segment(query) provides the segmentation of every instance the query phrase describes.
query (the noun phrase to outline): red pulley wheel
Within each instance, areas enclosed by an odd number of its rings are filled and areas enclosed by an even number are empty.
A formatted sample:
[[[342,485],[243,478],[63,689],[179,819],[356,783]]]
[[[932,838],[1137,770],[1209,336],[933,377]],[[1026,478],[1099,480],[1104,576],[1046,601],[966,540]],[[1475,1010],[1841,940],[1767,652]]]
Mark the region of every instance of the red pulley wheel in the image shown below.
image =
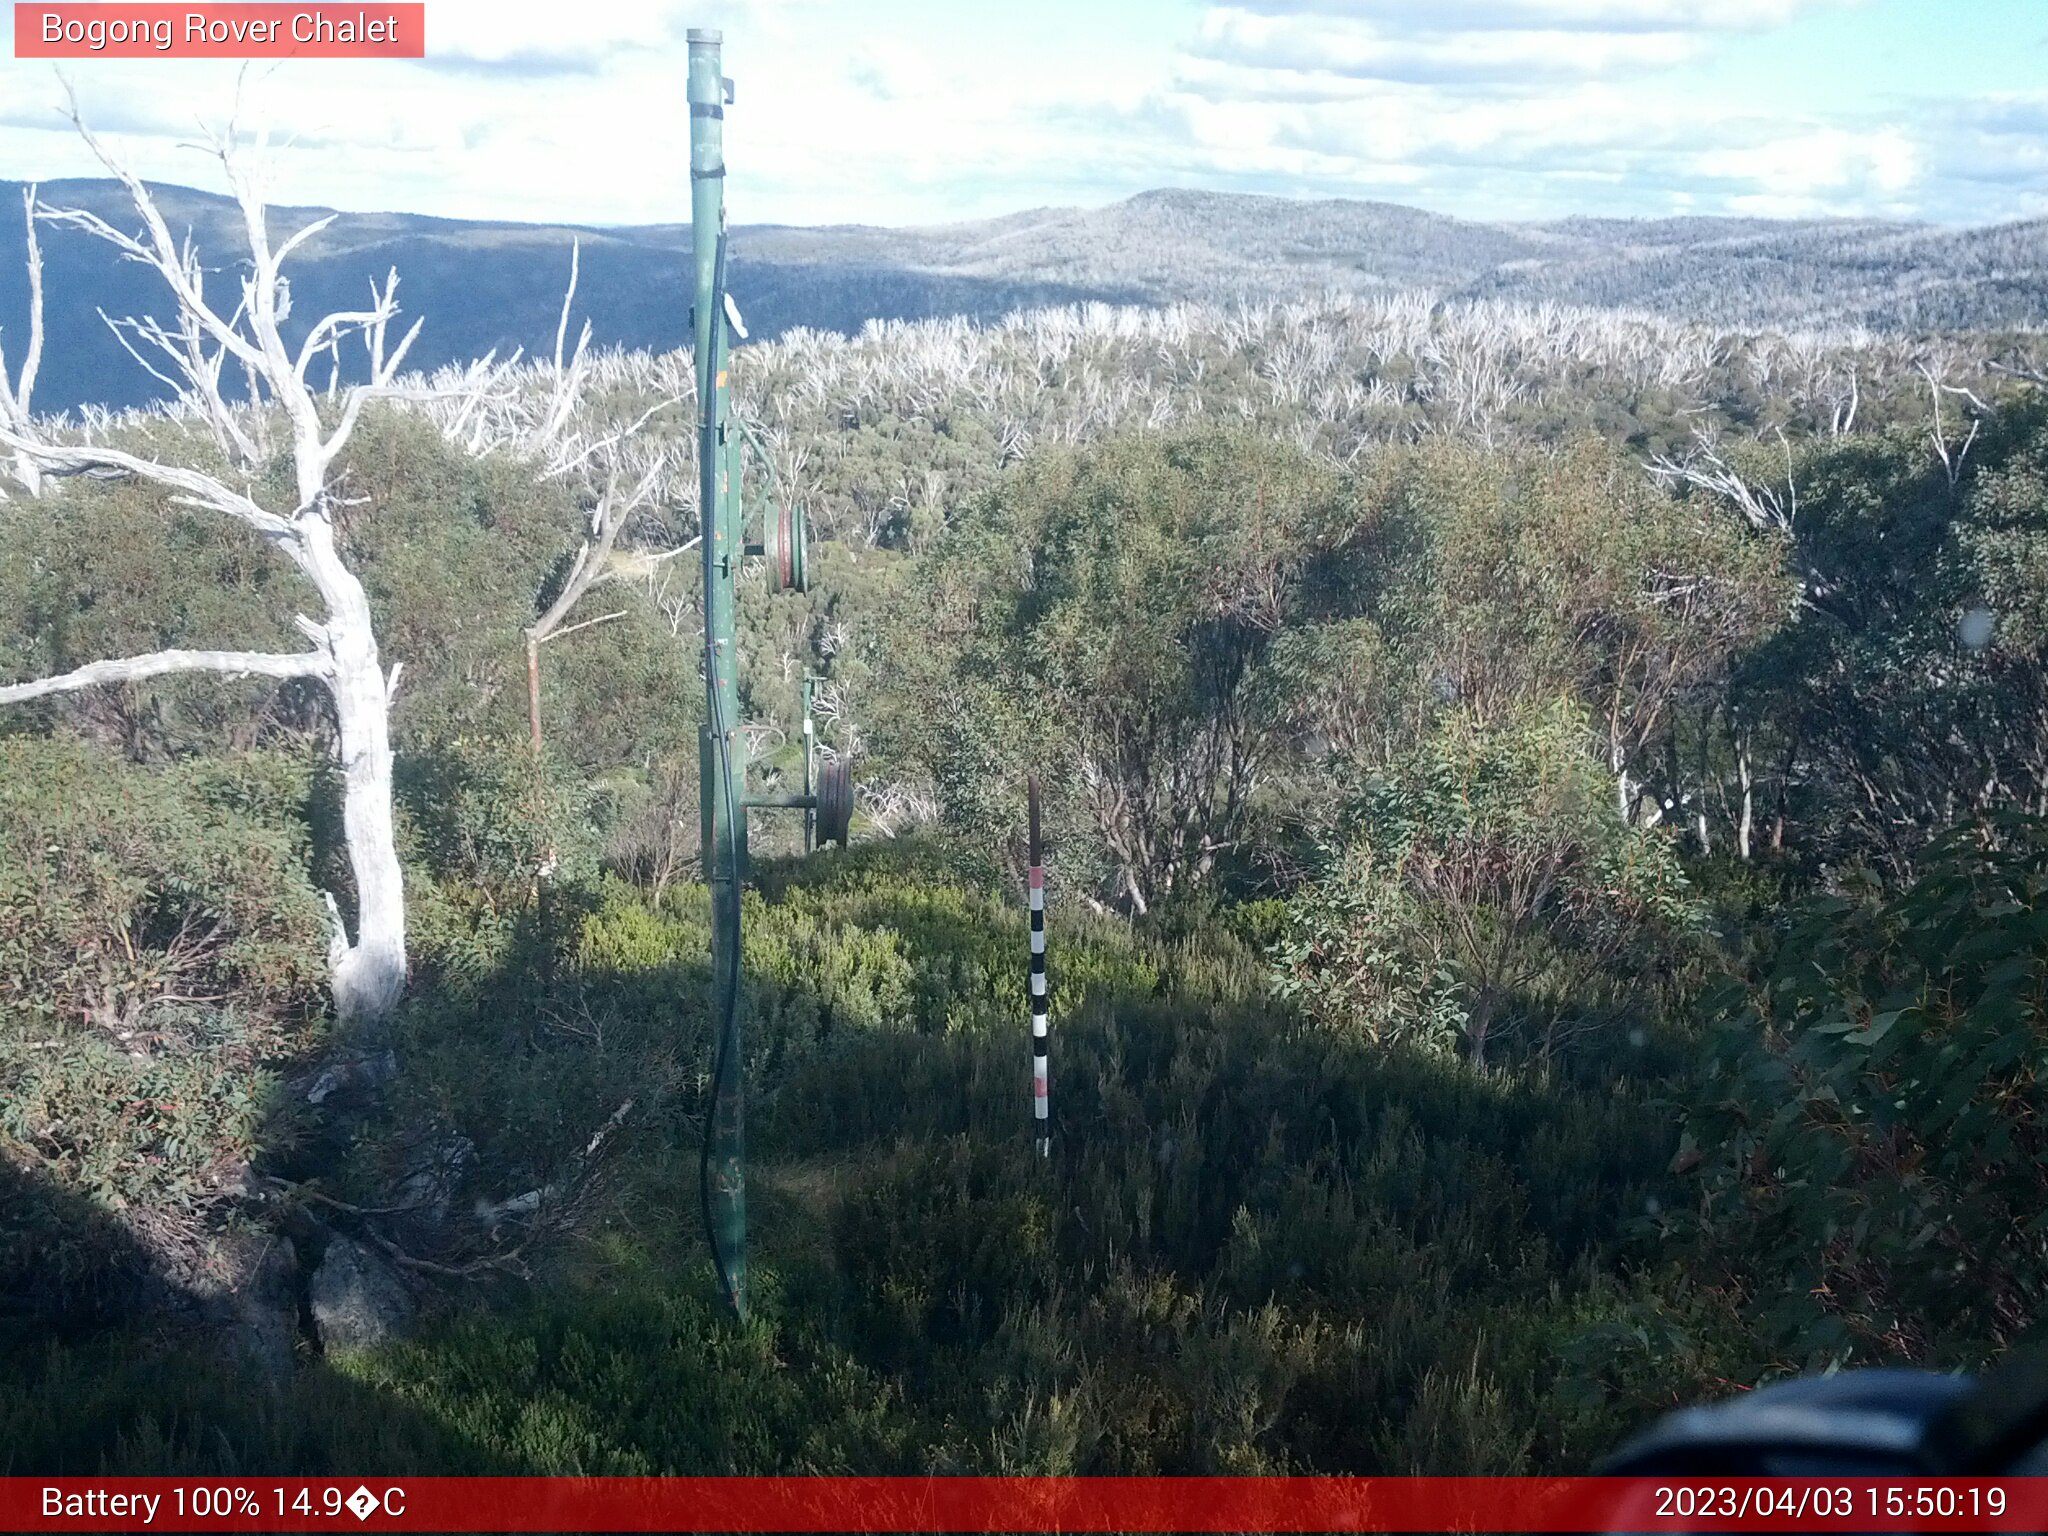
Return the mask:
[[[766,559],[769,581],[773,590],[802,592],[806,590],[807,518],[801,505],[784,503],[771,509],[764,519],[762,551]]]

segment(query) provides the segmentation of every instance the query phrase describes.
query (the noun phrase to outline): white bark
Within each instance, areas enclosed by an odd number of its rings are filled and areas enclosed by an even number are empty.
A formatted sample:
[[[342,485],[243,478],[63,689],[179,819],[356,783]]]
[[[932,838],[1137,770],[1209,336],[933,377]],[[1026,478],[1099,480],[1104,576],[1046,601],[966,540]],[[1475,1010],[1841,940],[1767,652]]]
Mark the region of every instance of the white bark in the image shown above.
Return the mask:
[[[1715,439],[1703,429],[1695,429],[1695,443],[1682,459],[1674,460],[1664,455],[1653,456],[1645,465],[1652,477],[1667,485],[1686,485],[1724,497],[1737,507],[1752,526],[1759,530],[1789,531],[1792,527],[1798,511],[1790,445],[1779,432],[1787,460],[1786,490],[1782,498],[1774,487],[1747,482],[1724,458]]]
[[[338,919],[330,952],[332,991],[341,1017],[375,1021],[391,1013],[403,990],[407,971],[404,893],[393,820],[389,706],[397,668],[388,680],[382,669],[367,599],[361,584],[335,552],[332,525],[324,516],[308,522],[301,565],[326,599],[328,618],[322,627],[330,669],[328,684],[336,716],[337,754],[343,778],[343,824],[357,896],[357,930],[351,946]]]
[[[1951,489],[1958,483],[1968,456],[1982,425],[1981,415],[1970,418],[1968,434],[1958,446],[1951,448],[1942,410],[1942,395],[1946,393],[1965,397],[1981,413],[1987,410],[1982,401],[1967,388],[1948,384],[1946,380],[1948,361],[1945,356],[1930,360],[1922,359],[1915,367],[1928,385],[1931,398],[1932,420],[1930,435],[1937,459],[1942,465]]]
[[[0,424],[26,426],[31,418],[31,401],[43,347],[44,331],[43,274],[41,253],[36,231],[37,187],[25,188],[23,198],[26,227],[26,262],[29,290],[29,332],[19,380],[9,381],[4,353],[0,353]],[[33,458],[17,452],[14,467],[16,477],[31,496],[41,493],[41,470]]]
[[[326,656],[316,652],[293,654],[172,649],[121,659],[95,662],[61,675],[13,685],[0,685],[0,703],[15,703],[96,686],[138,681],[169,674],[204,671],[231,676],[259,675],[280,678],[324,676],[327,664]]]
[[[1751,859],[1754,821],[1754,795],[1753,774],[1747,737],[1743,736],[1737,740],[1737,765],[1741,791],[1741,809],[1738,830],[1738,846],[1740,857],[1746,862]]]

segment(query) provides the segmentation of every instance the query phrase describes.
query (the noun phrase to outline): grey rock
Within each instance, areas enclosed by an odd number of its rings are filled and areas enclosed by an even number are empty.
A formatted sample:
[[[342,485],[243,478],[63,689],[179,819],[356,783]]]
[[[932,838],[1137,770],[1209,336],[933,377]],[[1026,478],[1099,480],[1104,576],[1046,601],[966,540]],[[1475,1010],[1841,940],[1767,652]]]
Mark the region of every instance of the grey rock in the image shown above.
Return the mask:
[[[337,1092],[356,1089],[373,1089],[398,1076],[398,1064],[395,1052],[387,1048],[383,1051],[335,1061],[322,1070],[307,1089],[306,1100],[318,1105]]]
[[[309,1298],[314,1322],[324,1349],[355,1349],[371,1347],[402,1335],[412,1321],[415,1309],[412,1297],[395,1270],[367,1248],[339,1234],[331,1239],[310,1283]]]

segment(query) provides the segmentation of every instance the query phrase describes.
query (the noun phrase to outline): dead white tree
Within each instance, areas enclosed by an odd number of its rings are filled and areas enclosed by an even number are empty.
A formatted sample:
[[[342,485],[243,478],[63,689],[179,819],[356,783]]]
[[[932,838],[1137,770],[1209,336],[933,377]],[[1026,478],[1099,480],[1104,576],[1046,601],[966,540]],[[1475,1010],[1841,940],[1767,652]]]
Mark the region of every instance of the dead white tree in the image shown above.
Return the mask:
[[[1856,362],[1850,361],[1846,366],[1846,380],[1841,370],[1831,369],[1826,376],[1823,387],[1823,398],[1830,408],[1829,435],[1838,439],[1852,434],[1860,400],[1859,371]]]
[[[893,838],[913,827],[932,824],[938,820],[938,807],[935,796],[926,788],[905,782],[892,781],[879,784],[861,784],[856,791],[858,803],[867,819],[884,837]]]
[[[23,202],[26,227],[26,264],[29,289],[29,332],[19,378],[10,382],[4,350],[0,350],[0,426],[26,428],[31,419],[31,402],[43,345],[43,268],[36,226],[37,188],[32,185],[24,189]],[[41,493],[41,471],[34,457],[17,451],[14,464],[15,475],[31,496]]]
[[[588,527],[558,591],[525,633],[530,743],[537,760],[542,748],[540,647],[549,641],[626,616],[625,607],[569,624],[570,615],[594,588],[619,579],[628,570],[614,558],[621,533],[636,514],[662,500],[673,466],[669,453],[641,439],[641,431],[655,416],[684,402],[680,394],[668,392],[631,422],[610,431],[578,432],[570,430],[594,366],[587,353],[592,327],[586,318],[572,355],[564,355],[580,268],[580,241],[573,242],[570,275],[558,322],[550,386],[537,419],[513,425],[503,439],[512,452],[532,457],[545,455],[544,479],[568,478],[581,486],[590,502]],[[645,575],[656,565],[697,545],[697,538],[674,548],[637,557],[631,573]]]
[[[1932,413],[1930,436],[1936,456],[1944,470],[1949,485],[1952,489],[1959,481],[1969,452],[1981,428],[1983,413],[1988,413],[1988,407],[1969,388],[1947,383],[1951,361],[1945,353],[1918,360],[1914,366],[1929,388]],[[1965,398],[1979,414],[1969,416],[1969,431],[1960,444],[1952,447],[1942,411],[1942,398],[1945,393]]]
[[[628,575],[644,575],[657,564],[697,546],[700,538],[626,563],[614,559],[621,532],[638,513],[656,504],[664,481],[672,467],[669,456],[657,447],[628,451],[625,446],[651,416],[673,402],[664,402],[648,410],[634,424],[590,447],[577,450],[570,463],[577,470],[594,471],[588,529],[555,596],[538,618],[525,629],[530,738],[536,756],[544,746],[540,702],[540,648],[546,642],[623,617],[630,609],[624,607],[569,624],[570,615],[592,590]]]
[[[1789,441],[1779,432],[1786,459],[1786,484],[1782,497],[1774,486],[1747,480],[1726,460],[1716,439],[1704,429],[1695,429],[1695,442],[1680,459],[1655,454],[1644,465],[1653,478],[1668,486],[1687,486],[1722,497],[1737,507],[1751,526],[1761,531],[1790,531],[1797,514],[1797,492]]]
[[[383,666],[364,588],[337,545],[334,465],[371,399],[401,392],[395,382],[420,323],[389,345],[389,327],[398,313],[396,272],[372,287],[368,307],[328,315],[310,325],[296,349],[284,340],[291,293],[281,270],[285,259],[328,226],[330,215],[273,244],[260,180],[268,136],[260,131],[246,159],[233,122],[211,142],[242,215],[249,256],[234,309],[224,312],[205,292],[205,272],[189,238],[177,241],[148,189],[90,131],[72,101],[69,115],[86,144],[127,193],[142,228],[130,234],[85,209],[38,206],[39,218],[93,234],[157,273],[171,292],[177,318],[169,325],[150,317],[109,322],[133,354],[174,390],[186,414],[208,426],[229,467],[220,474],[137,454],[30,420],[21,387],[0,429],[0,444],[35,467],[19,478],[33,491],[43,476],[137,477],[168,489],[175,503],[209,510],[250,527],[303,574],[323,603],[321,616],[295,618],[310,647],[294,654],[177,649],[97,662],[58,676],[0,686],[0,704],[189,671],[309,679],[321,684],[332,704],[356,913],[354,939],[329,893],[331,993],[341,1019],[372,1025],[394,1009],[407,978],[406,911],[394,833],[389,712],[402,664]],[[359,337],[368,352],[368,381],[342,390],[324,421],[306,370],[321,353]],[[294,502],[277,511],[256,499],[273,429],[289,430]],[[246,383],[247,403],[229,404],[220,380],[231,363]]]

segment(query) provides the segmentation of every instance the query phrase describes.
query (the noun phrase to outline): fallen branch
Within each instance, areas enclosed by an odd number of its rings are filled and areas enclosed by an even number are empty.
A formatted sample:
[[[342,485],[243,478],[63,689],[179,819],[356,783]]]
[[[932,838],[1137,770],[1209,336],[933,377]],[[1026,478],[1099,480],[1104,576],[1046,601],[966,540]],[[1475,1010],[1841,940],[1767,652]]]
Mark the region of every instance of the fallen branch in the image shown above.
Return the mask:
[[[634,1108],[635,1099],[629,1096],[593,1134],[582,1151],[570,1159],[560,1176],[539,1187],[498,1202],[479,1201],[475,1208],[476,1219],[492,1231],[511,1217],[532,1215],[546,1205],[557,1203],[567,1190],[571,1192],[606,1141]]]
[[[526,1246],[525,1240],[511,1248],[457,1266],[420,1258],[407,1252],[381,1234],[366,1226],[362,1230],[363,1234],[397,1264],[405,1268],[455,1279],[471,1279],[479,1274],[493,1270],[503,1270],[525,1277],[528,1270],[518,1261]]]
[[[418,1202],[403,1205],[386,1207],[363,1207],[326,1194],[310,1186],[272,1175],[266,1176],[266,1182],[296,1197],[313,1201],[348,1214],[365,1217],[380,1215],[408,1214],[423,1208]]]

